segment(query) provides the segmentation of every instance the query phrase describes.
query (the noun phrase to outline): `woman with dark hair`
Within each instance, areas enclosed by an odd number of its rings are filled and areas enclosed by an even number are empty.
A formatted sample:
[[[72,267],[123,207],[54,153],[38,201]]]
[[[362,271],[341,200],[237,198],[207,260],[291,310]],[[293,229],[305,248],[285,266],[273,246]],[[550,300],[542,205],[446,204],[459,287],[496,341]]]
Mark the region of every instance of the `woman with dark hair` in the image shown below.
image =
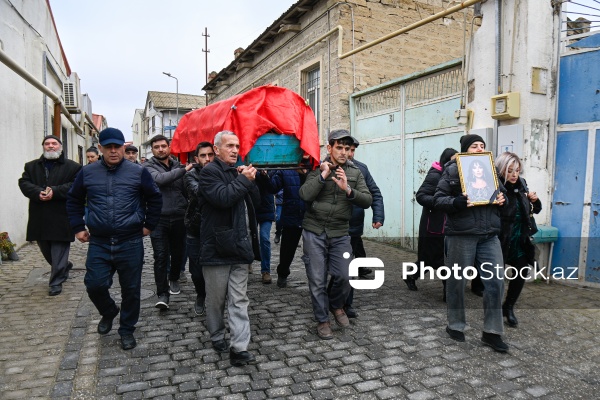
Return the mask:
[[[416,194],[416,200],[423,207],[419,227],[418,250],[418,259],[417,263],[422,262],[426,265],[435,268],[444,265],[444,235],[445,213],[434,209],[434,194],[439,181],[442,175],[443,169],[445,164],[455,157],[457,150],[450,148],[446,148],[442,153],[439,161],[433,162],[422,184]],[[415,282],[418,276],[418,272],[405,280],[409,290],[418,290]],[[443,301],[446,301],[445,288],[445,280],[443,280],[444,289],[443,294]]]
[[[467,195],[471,202],[488,201],[494,192],[494,188],[488,184],[488,179],[491,175],[491,172],[485,168],[484,163],[480,160],[475,159],[469,166],[466,188]]]
[[[505,301],[502,306],[502,312],[510,327],[517,327],[518,321],[514,313],[514,306],[524,286],[529,266],[534,265],[535,247],[531,242],[530,237],[537,232],[537,227],[532,221],[533,215],[541,211],[542,205],[536,193],[529,191],[526,181],[519,175],[522,170],[522,163],[517,155],[506,151],[497,158],[495,164],[501,179],[507,191],[508,204],[503,208],[501,218],[502,220],[500,238],[505,263],[510,265],[517,270],[517,274],[510,279]]]

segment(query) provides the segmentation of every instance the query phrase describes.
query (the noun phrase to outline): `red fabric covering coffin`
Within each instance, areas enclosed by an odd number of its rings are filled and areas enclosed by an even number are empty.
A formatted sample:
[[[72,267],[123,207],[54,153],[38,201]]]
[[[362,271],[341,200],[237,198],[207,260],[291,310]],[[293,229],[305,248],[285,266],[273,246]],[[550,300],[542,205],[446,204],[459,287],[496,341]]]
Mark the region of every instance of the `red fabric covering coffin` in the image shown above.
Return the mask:
[[[206,141],[213,143],[214,135],[223,130],[228,130],[236,133],[240,140],[240,155],[243,160],[258,138],[264,134],[270,132],[295,136],[300,142],[300,146],[312,159],[314,165],[318,164],[320,156],[318,129],[314,113],[301,96],[291,90],[281,87],[268,85],[255,88],[246,92],[190,112],[184,115],[175,131],[171,145],[171,152],[185,160],[187,152],[194,151],[199,142]]]

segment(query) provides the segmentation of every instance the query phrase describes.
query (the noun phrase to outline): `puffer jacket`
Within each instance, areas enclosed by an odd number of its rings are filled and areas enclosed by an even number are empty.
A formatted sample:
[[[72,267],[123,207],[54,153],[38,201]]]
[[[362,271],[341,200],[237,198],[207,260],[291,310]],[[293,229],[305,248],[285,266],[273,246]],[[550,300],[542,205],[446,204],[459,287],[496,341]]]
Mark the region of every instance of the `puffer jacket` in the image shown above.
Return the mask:
[[[144,227],[151,231],[155,229],[160,217],[162,198],[160,191],[148,171],[141,166],[123,159],[120,164],[110,168],[102,159],[94,163],[86,165],[77,176],[67,196],[67,211],[72,229],[74,234],[84,230],[86,224],[89,228],[91,241],[98,241],[113,240],[123,241],[142,237]],[[88,212],[87,221],[83,222],[84,210],[84,205],[87,199]]]
[[[186,227],[186,234],[196,237],[199,235],[201,211],[198,195],[198,184],[200,171],[202,167],[198,164],[196,165],[184,175],[184,184],[186,191],[187,197],[189,200],[186,212],[184,219],[184,223]]]
[[[444,171],[436,189],[434,197],[434,208],[445,212],[447,216],[444,232],[446,236],[463,235],[496,235],[500,234],[501,228],[501,207],[505,207],[509,201],[506,195],[506,191],[503,185],[498,181],[499,189],[503,193],[506,200],[503,206],[493,204],[480,206],[476,206],[460,209],[455,208],[454,201],[462,192],[456,160],[452,160],[444,166]]]
[[[42,240],[72,242],[74,238],[67,215],[66,208],[67,193],[81,168],[80,164],[65,158],[63,153],[58,160],[54,161],[54,166],[46,172],[45,160],[43,156],[25,164],[23,175],[19,180],[19,186],[22,192],[29,200],[29,217],[27,225],[26,241],[33,241]],[[52,188],[53,196],[50,201],[40,201],[39,196],[41,191],[45,190],[48,186]]]
[[[356,160],[351,160],[359,169],[365,178],[365,182],[372,197],[372,202],[371,207],[373,215],[372,220],[373,223],[377,222],[384,223],[385,216],[383,198],[380,190],[371,175],[366,164]],[[364,219],[365,213],[364,208],[354,205],[353,208],[352,217],[349,223],[349,236],[362,236],[364,229]]]
[[[339,237],[348,235],[349,223],[352,213],[352,206],[356,205],[363,208],[368,208],[372,202],[372,198],[361,172],[350,160],[340,167],[345,171],[348,183],[352,189],[350,198],[332,179],[335,173],[330,173],[326,180],[322,179],[320,168],[310,172],[304,184],[299,191],[300,197],[309,204],[306,211],[302,228],[319,235],[325,232],[329,238]]]
[[[255,210],[258,223],[269,221],[275,221],[275,197],[271,185],[269,176],[257,172],[255,182],[260,191],[261,200],[259,204],[255,204]]]
[[[153,157],[142,165],[147,168],[158,186],[163,196],[163,203],[161,215],[169,217],[179,217],[184,218],[187,207],[187,200],[183,181],[183,177],[187,171],[183,165],[169,157],[169,167],[165,166],[161,161]]]
[[[199,200],[201,204],[200,247],[199,265],[220,265],[247,264],[255,260],[260,260],[257,223],[253,204],[260,201],[259,191],[255,183],[249,180],[243,175],[238,173],[237,169],[216,158],[213,162],[207,164],[199,173]],[[248,222],[250,226],[245,222],[248,214]]]
[[[295,170],[277,170],[271,177],[271,183],[274,191],[278,192],[283,189],[283,198],[281,214],[281,220],[282,226],[287,227],[301,228],[305,212],[305,202],[300,198],[299,193],[300,188],[306,178],[306,174],[302,174]]]
[[[534,265],[535,257],[535,248],[530,239],[537,231],[537,227],[531,223],[531,218],[542,210],[542,204],[539,199],[532,204],[527,196],[529,190],[526,181],[521,177],[513,186],[510,182],[506,182],[507,196],[509,200],[509,204],[503,208],[501,217],[502,219],[502,229],[499,237],[501,242],[504,259],[505,261],[509,259],[512,229],[516,219],[517,207],[521,207],[520,211],[521,219],[521,230],[519,238],[519,242],[525,253],[526,258],[530,265]]]

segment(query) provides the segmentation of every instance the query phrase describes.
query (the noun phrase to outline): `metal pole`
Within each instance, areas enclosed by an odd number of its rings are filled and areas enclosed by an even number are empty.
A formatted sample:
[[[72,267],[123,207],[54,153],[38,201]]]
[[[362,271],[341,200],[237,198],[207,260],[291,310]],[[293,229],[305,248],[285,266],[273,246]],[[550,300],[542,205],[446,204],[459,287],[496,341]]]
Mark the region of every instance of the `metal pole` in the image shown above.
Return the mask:
[[[178,78],[167,72],[163,72],[163,74],[172,78],[176,80],[176,126],[178,125],[179,117],[178,97]]]
[[[207,29],[207,27],[205,27],[205,33],[201,35],[205,37],[205,48],[201,50],[205,53],[205,84],[209,83],[208,82],[208,54],[210,51],[208,48],[207,42],[209,35]]]

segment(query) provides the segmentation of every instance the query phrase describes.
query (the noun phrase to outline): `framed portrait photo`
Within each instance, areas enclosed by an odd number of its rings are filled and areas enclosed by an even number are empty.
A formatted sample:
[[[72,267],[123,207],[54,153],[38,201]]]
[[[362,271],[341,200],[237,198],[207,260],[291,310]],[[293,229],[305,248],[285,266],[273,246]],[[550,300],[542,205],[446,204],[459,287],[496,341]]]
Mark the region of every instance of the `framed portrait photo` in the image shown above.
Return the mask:
[[[482,153],[461,153],[457,154],[457,163],[462,191],[467,194],[469,201],[474,205],[486,205],[495,203],[498,192],[498,180],[493,160],[493,156],[491,152],[484,152]]]

